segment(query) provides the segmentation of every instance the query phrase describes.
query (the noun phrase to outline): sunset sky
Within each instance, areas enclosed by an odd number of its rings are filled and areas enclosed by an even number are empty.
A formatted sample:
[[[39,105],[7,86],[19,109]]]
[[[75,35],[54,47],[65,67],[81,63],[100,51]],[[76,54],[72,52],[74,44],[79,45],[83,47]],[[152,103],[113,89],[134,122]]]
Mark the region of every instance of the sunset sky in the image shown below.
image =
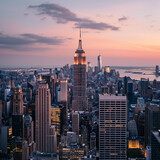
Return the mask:
[[[86,52],[87,60],[91,62],[93,66],[97,65],[97,57],[100,53],[102,56],[103,66],[154,66],[160,63],[160,0],[45,0],[1,0],[0,5],[0,66],[26,66],[49,65],[58,66],[66,64],[73,64],[73,59],[74,53],[78,46],[79,32],[79,28],[81,25],[82,31],[83,48]]]

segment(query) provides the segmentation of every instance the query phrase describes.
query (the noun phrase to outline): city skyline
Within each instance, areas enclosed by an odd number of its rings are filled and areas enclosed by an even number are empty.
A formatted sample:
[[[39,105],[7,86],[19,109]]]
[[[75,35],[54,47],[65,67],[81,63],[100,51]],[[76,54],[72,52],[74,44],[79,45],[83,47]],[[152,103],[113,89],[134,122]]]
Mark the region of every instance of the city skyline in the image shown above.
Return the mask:
[[[101,52],[97,58],[97,65],[92,67],[91,62],[86,61],[88,54],[82,44],[83,40],[81,36],[81,26],[80,31],[78,46],[71,59],[74,57],[74,63],[71,65],[65,63],[61,68],[57,67],[34,68],[8,68],[0,69],[0,159],[17,160],[37,160],[35,159],[72,160],[84,159],[89,160],[109,160],[113,159],[120,160],[140,159],[145,160],[160,160],[160,155],[159,151],[160,147],[160,96],[159,92],[160,88],[160,74],[159,65],[155,66],[154,71],[152,67],[121,67],[105,66],[102,67],[102,61]],[[4,38],[4,42],[8,43],[13,42],[17,45],[17,40],[19,44],[42,43],[58,43],[54,40],[31,34],[22,34],[20,39],[14,37]],[[24,39],[22,37],[28,37],[28,40]],[[30,7],[35,9],[35,6]],[[58,10],[57,14],[61,13]]]
[[[62,1],[55,0],[46,2],[41,0],[34,2],[30,0],[24,2],[17,0],[13,2],[7,0],[2,2],[0,6],[1,13],[0,18],[1,22],[0,37],[0,62],[1,66],[27,66],[49,65],[56,66],[64,63],[73,64],[73,55],[75,51],[73,46],[77,46],[78,33],[79,28],[81,25],[84,45],[87,55],[87,62],[90,61],[93,65],[97,65],[97,57],[100,53],[102,56],[104,66],[112,65],[117,66],[153,66],[158,63],[160,59],[159,50],[159,43],[158,45],[160,31],[158,19],[159,19],[159,14],[158,7],[160,3],[158,0],[150,1],[140,1],[129,2],[125,0],[115,1],[108,1],[102,0],[100,3],[94,0],[91,5],[90,0],[82,1],[76,1],[71,0],[67,1],[62,0]]]

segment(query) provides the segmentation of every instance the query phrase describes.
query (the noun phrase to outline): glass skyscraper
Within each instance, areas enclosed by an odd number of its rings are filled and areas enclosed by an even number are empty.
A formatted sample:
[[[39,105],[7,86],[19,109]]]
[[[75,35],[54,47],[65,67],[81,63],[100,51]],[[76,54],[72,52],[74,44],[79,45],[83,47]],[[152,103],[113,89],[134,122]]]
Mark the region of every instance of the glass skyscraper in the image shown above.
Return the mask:
[[[100,160],[110,160],[114,159],[119,160],[126,160],[127,142],[127,138],[126,134],[127,130],[127,100],[126,96],[106,95],[99,95],[99,156]]]

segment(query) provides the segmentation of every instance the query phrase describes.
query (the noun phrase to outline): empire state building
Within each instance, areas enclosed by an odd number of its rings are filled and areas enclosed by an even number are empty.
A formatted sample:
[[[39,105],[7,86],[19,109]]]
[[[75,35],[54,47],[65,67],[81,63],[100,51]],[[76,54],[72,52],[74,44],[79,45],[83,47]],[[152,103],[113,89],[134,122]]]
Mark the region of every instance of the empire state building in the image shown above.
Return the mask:
[[[84,50],[82,48],[81,31],[80,33],[80,37],[79,41],[78,48],[75,53],[74,58],[74,76],[73,97],[72,106],[72,110],[77,111],[84,111],[88,110],[88,101],[86,89],[87,88],[87,84],[86,65],[86,56]]]

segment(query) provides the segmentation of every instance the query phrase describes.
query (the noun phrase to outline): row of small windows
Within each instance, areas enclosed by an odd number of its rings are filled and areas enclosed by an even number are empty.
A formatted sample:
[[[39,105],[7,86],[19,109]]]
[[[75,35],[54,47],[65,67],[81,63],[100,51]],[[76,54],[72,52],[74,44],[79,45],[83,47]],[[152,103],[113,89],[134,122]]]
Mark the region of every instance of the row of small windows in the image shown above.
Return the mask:
[[[100,101],[100,104],[103,105],[125,105],[127,103],[125,102],[120,102],[122,103],[114,102],[104,102]]]
[[[104,107],[107,106],[107,107],[110,106],[126,106],[128,104],[101,104],[100,102],[100,106]]]
[[[117,124],[117,122],[121,123],[125,123],[123,121],[117,120],[106,120],[102,122],[112,123],[113,121],[113,123],[116,122]]]
[[[104,122],[106,120],[110,120],[110,119],[114,120],[115,119],[123,121],[126,121],[126,116],[124,115],[125,116],[120,115],[122,116],[113,116],[115,115],[109,116],[110,115],[106,116],[101,115],[99,118],[100,120],[100,122]]]
[[[100,136],[100,138],[109,137],[118,138],[116,137],[126,136],[126,132],[124,131],[122,132],[107,132],[105,135],[104,132],[100,132],[99,138]],[[115,133],[117,134],[114,134]]]

